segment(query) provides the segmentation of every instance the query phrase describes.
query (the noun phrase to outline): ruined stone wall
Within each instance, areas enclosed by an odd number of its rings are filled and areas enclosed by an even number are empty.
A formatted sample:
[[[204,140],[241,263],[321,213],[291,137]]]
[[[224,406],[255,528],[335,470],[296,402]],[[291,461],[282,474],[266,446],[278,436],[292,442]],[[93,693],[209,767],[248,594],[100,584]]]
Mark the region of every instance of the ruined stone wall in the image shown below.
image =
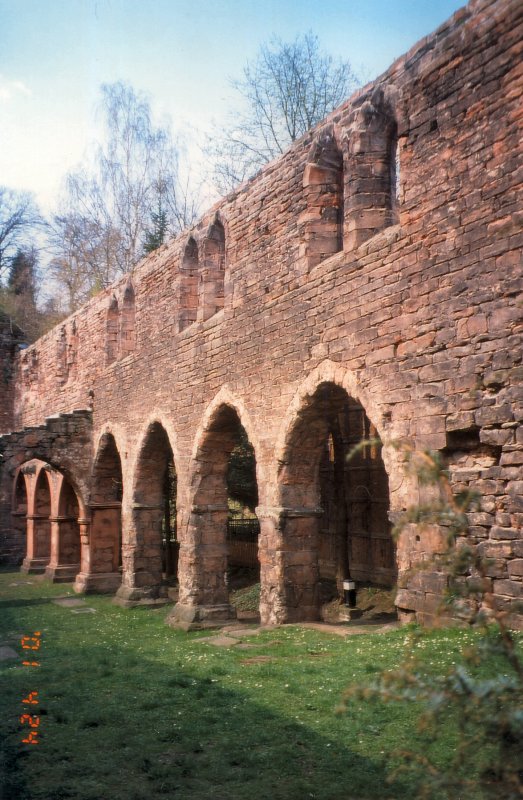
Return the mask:
[[[20,564],[25,555],[25,532],[20,535],[12,517],[14,484],[18,469],[26,462],[39,458],[53,467],[58,467],[65,474],[77,493],[84,508],[89,496],[89,478],[92,455],[92,421],[90,411],[86,410],[68,414],[57,415],[48,419],[39,426],[28,427],[23,430],[0,437],[0,563]]]
[[[190,537],[189,519],[201,468],[193,461],[212,412],[224,403],[236,409],[256,452],[261,515],[285,504],[278,463],[289,456],[286,444],[303,405],[322,381],[337,384],[362,405],[384,442],[404,438],[416,445],[445,451],[456,485],[471,485],[482,494],[481,510],[472,515],[472,541],[496,559],[492,574],[493,590],[504,604],[523,594],[522,504],[523,412],[521,223],[522,7],[518,0],[475,0],[444,24],[254,178],[211,209],[193,229],[146,258],[132,275],[101,295],[18,357],[14,428],[40,424],[48,414],[93,406],[93,453],[103,433],[112,432],[121,456],[124,490],[122,513],[124,527],[130,523],[140,449],[149,424],[160,421],[168,434],[179,479],[180,533]],[[429,620],[437,605],[442,581],[404,577],[413,557],[434,549],[430,538],[398,547],[400,591],[397,604]],[[393,513],[417,499],[394,456],[384,448]],[[277,580],[280,550],[261,520],[268,584]],[[180,568],[190,570],[196,545],[189,542],[180,555]],[[182,595],[191,596],[191,580],[182,578]],[[225,245],[223,254],[216,226],[223,226]],[[265,603],[277,608],[268,587]],[[392,177],[398,152],[400,176]]]

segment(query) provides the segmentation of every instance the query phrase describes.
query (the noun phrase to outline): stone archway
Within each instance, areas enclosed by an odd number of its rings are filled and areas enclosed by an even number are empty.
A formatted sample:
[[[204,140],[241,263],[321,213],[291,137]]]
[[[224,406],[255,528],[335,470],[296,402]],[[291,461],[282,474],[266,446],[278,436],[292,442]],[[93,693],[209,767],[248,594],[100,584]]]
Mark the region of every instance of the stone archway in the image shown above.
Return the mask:
[[[209,627],[235,617],[235,612],[229,602],[228,572],[230,547],[227,538],[227,533],[230,528],[232,484],[231,455],[242,448],[250,461],[255,474],[256,469],[254,450],[236,408],[227,402],[216,404],[207,419],[198,441],[192,473],[193,502],[191,508],[187,533],[180,552],[180,591],[179,600],[168,621],[172,624],[188,628]],[[257,499],[257,491],[251,488],[252,497]],[[251,504],[253,512],[256,501]]]
[[[121,533],[121,506],[123,489],[121,459],[113,433],[105,432],[100,439],[98,449],[93,468],[89,508],[90,528],[88,545],[83,548],[81,571],[76,579],[75,590],[79,592],[97,591],[102,592],[113,592],[120,586],[121,578],[122,538]]]
[[[15,479],[11,510],[11,524],[17,545],[24,557],[27,553],[27,525],[28,503],[28,495],[26,481],[23,471],[20,468]]]
[[[51,554],[51,484],[48,473],[49,465],[39,461],[35,460],[23,466],[22,470],[28,481],[27,543],[27,551],[21,568],[24,573],[39,573],[44,572],[49,562]]]
[[[166,600],[169,581],[173,579],[176,565],[173,546],[176,535],[176,474],[173,452],[167,432],[160,422],[154,421],[148,427],[138,457],[134,483],[130,528],[123,545],[123,567],[122,584],[117,593],[118,602],[125,605],[160,603]]]
[[[305,398],[287,435],[278,474],[280,506],[270,513],[272,550],[278,553],[276,566],[277,583],[262,589],[265,619],[281,622],[317,619],[320,611],[320,578],[325,577],[336,578],[340,591],[343,579],[349,575],[361,581],[391,586],[396,576],[395,554],[390,531],[388,478],[381,456],[381,444],[377,433],[360,402],[349,395],[345,389],[331,381],[323,381]],[[372,444],[361,446],[362,440],[371,440]],[[346,456],[356,448],[355,453],[349,461]]]
[[[69,481],[60,472],[54,472],[52,481],[54,488],[51,519],[51,550],[50,559],[45,571],[45,577],[55,582],[66,582],[74,580],[80,569],[81,551],[80,521],[81,517],[80,504],[77,494]]]

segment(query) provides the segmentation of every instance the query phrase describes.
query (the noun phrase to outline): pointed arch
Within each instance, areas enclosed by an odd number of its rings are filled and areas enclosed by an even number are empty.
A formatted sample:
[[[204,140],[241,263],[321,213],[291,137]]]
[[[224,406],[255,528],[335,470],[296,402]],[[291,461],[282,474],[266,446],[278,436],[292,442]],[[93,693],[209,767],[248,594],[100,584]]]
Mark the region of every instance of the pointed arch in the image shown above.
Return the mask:
[[[381,413],[372,396],[367,393],[361,386],[353,372],[327,358],[307,375],[297,388],[282,420],[277,436],[275,452],[275,465],[280,464],[284,459],[289,433],[301,409],[307,404],[319,385],[323,383],[331,383],[344,389],[348,395],[358,401],[365,409],[377,427],[379,438],[386,439],[386,432],[382,424]],[[277,476],[273,475],[273,479]]]
[[[257,453],[260,447],[259,439],[250,413],[244,401],[233,392],[229,386],[225,384],[208,404],[204,412],[195,436],[192,451],[192,458],[193,462],[197,455],[199,445],[205,434],[210,428],[218,410],[222,406],[230,406],[237,414],[242,426],[246,431],[248,437]],[[263,483],[263,475],[257,475],[259,483]]]
[[[305,380],[295,395],[281,429],[277,447],[277,472],[282,581],[280,588],[283,594],[279,601],[284,609],[280,621],[318,618],[320,603],[320,580],[336,580],[339,592],[344,579],[351,577],[359,581],[391,585],[396,578],[397,568],[389,518],[390,499],[388,475],[383,458],[379,431],[363,404],[364,398],[351,374],[330,362],[325,362]],[[300,570],[294,568],[298,552],[300,556]],[[369,414],[376,414],[377,409],[370,404]],[[360,442],[369,440],[372,444],[364,446]]]
[[[22,566],[22,572],[43,572],[49,563],[51,552],[51,528],[52,486],[49,477],[50,466],[44,462],[34,459],[21,467],[27,479],[28,496],[27,531],[27,551]]]
[[[72,318],[66,325],[65,350],[63,358],[64,362],[65,380],[70,381],[76,377],[77,367],[78,337],[77,322],[75,318]]]
[[[55,339],[56,347],[56,359],[57,367],[56,374],[58,379],[61,384],[66,384],[68,376],[67,359],[67,340],[66,325],[63,324],[56,329]]]
[[[225,251],[225,229],[220,219],[217,217],[211,225],[202,243],[203,267],[200,275],[199,296],[199,316],[203,322],[212,316],[224,307]]]
[[[90,502],[91,518],[91,561],[90,568],[93,573],[117,574],[122,562],[121,506],[123,491],[123,483],[121,457],[113,433],[106,431],[100,437],[92,471]]]
[[[208,618],[224,620],[235,616],[235,612],[229,604],[228,575],[232,566],[241,563],[252,568],[254,582],[259,574],[258,543],[259,525],[254,511],[257,501],[257,479],[256,442],[251,439],[252,424],[241,402],[234,397],[227,387],[223,387],[207,408],[195,438],[190,475],[190,490],[192,499],[187,529],[180,549],[180,587],[179,600],[171,617],[172,623],[197,624]]]
[[[25,515],[27,514],[28,499],[27,483],[22,468],[18,468],[17,472],[16,472],[13,486],[12,509],[13,513],[17,513]]]
[[[308,271],[326,258],[343,249],[344,205],[344,168],[342,151],[338,145],[333,127],[329,126],[318,133],[309,154],[303,177],[303,188],[306,208],[300,218],[300,229],[302,250]]]
[[[28,503],[28,489],[25,475],[20,467],[15,475],[11,508],[11,522],[17,545],[17,550],[25,555],[27,551],[27,525]]]
[[[135,350],[135,294],[132,282],[128,280],[123,293],[119,318],[119,334],[118,339],[119,349],[119,357],[124,358]]]
[[[111,364],[118,359],[119,313],[119,308],[118,301],[113,293],[109,301],[106,313],[105,330],[105,356],[106,366]]]
[[[56,495],[53,514],[51,521],[51,556],[45,571],[46,577],[54,582],[60,582],[74,580],[80,569],[81,553],[80,526],[80,516],[81,502],[73,486],[61,473],[56,473],[54,482]]]
[[[131,512],[123,548],[123,566],[122,585],[117,594],[119,601],[126,606],[142,602],[164,602],[168,584],[176,579],[177,565],[177,478],[173,451],[167,430],[159,420],[153,419],[148,422],[138,448],[134,468]]]
[[[180,270],[179,320],[179,331],[182,331],[197,320],[198,303],[199,259],[198,246],[194,236],[190,236],[184,249]]]
[[[349,138],[348,168],[351,178],[348,188],[347,205],[347,235],[349,247],[356,247],[383,229],[399,222],[400,184],[400,151],[396,110],[397,100],[392,89],[385,91],[379,86],[362,103],[356,115]]]

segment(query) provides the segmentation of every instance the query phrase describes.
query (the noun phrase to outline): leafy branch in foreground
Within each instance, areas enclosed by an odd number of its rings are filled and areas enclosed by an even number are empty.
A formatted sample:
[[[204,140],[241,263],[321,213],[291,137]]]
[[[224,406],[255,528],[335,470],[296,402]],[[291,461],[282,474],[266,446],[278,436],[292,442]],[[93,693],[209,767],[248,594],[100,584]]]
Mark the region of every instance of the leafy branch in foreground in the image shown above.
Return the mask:
[[[462,650],[460,661],[444,675],[428,674],[417,655],[429,633],[414,627],[408,634],[406,659],[400,669],[383,673],[371,685],[348,690],[343,699],[343,710],[355,699],[377,702],[410,702],[420,711],[418,722],[419,739],[418,749],[391,753],[396,765],[390,776],[391,781],[401,772],[409,772],[417,781],[417,797],[426,800],[478,800],[513,800],[523,797],[523,772],[521,758],[523,750],[523,663],[517,637],[508,626],[507,613],[496,606],[488,573],[489,560],[483,557],[481,548],[467,544],[468,513],[478,501],[477,495],[470,491],[453,493],[449,476],[442,464],[439,454],[416,451],[412,448],[397,444],[405,455],[408,469],[414,472],[420,485],[428,488],[429,501],[409,507],[397,521],[394,532],[396,538],[409,525],[438,527],[446,532],[446,549],[415,568],[446,571],[450,579],[442,608],[452,617],[464,620],[476,631],[476,643]],[[449,735],[455,738],[453,757],[444,764],[437,754],[438,742],[448,739]]]

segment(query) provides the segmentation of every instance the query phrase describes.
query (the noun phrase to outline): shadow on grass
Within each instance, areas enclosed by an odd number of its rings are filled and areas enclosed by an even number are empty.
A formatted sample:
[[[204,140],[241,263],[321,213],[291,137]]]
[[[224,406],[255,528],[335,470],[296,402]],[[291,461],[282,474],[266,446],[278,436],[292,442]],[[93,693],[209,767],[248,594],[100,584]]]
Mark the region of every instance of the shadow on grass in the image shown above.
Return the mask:
[[[7,600],[0,600],[0,611],[4,609],[21,607],[35,605],[46,605],[51,604],[54,598],[37,598],[33,599]]]
[[[295,800],[311,797],[326,800],[341,797],[378,798],[409,795],[402,786],[386,787],[383,763],[351,751],[349,736],[342,747],[334,713],[331,738],[317,733],[296,720],[291,697],[284,713],[279,713],[239,692],[218,686],[218,677],[197,678],[189,672],[170,669],[155,662],[130,659],[125,653],[115,651],[109,659],[105,650],[94,647],[76,651],[74,660],[67,662],[67,653],[54,652],[50,667],[41,675],[40,692],[46,703],[38,709],[42,720],[40,746],[24,756],[14,751],[15,730],[7,738],[6,773],[13,800],[54,799],[97,800],[108,795],[115,800],[135,800],[166,796],[197,800],[246,800],[255,797]]]
[[[259,669],[257,689],[240,686],[247,675],[240,670],[234,653],[217,650],[177,632],[166,638],[164,628],[150,624],[145,614],[128,616],[127,637],[125,623],[116,636],[110,627],[115,618],[100,616],[88,624],[53,612],[41,620],[46,631],[41,669],[30,676],[37,681],[30,687],[25,669],[7,668],[1,723],[4,777],[2,800],[99,800],[153,800],[167,797],[182,800],[247,800],[254,798],[285,800],[411,797],[410,787],[400,781],[387,786],[383,756],[365,757],[351,749],[353,734],[346,718],[332,716],[332,724],[327,732],[306,725],[308,700],[295,689],[287,695],[266,664]],[[41,716],[40,744],[30,749],[20,743],[20,700],[27,689],[38,689],[41,704],[33,711]],[[18,616],[7,609],[1,627],[14,623]],[[5,605],[13,607],[39,604],[16,600]],[[143,643],[148,655],[136,652]],[[154,641],[158,641],[158,660],[155,656]],[[296,672],[297,685],[301,685],[300,673]],[[194,668],[185,662],[191,657]]]

